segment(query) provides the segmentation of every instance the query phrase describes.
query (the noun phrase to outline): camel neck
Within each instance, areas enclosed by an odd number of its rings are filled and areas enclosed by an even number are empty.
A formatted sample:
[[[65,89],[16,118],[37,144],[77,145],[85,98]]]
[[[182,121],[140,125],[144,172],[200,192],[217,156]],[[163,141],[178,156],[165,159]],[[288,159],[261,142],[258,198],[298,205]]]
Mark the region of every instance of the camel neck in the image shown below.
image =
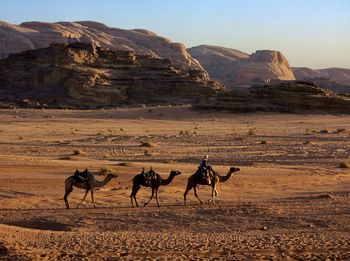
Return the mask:
[[[111,179],[107,177],[103,180],[101,181],[96,180],[95,185],[95,187],[102,187],[106,185]]]
[[[219,176],[220,182],[224,182],[228,180],[232,175],[233,172],[231,170],[225,175],[227,176]]]
[[[168,178],[166,179],[161,179],[161,185],[166,185],[170,184],[175,176],[176,175],[170,174]]]

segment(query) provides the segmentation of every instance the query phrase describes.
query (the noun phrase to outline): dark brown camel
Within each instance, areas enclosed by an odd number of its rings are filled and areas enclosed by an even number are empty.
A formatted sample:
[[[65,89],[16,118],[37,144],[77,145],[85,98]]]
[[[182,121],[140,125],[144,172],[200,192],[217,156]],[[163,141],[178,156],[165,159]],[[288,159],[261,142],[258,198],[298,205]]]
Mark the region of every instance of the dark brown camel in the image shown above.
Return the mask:
[[[108,183],[114,178],[118,177],[118,175],[114,174],[108,174],[103,181],[96,180],[92,173],[91,173],[86,169],[85,171],[81,172],[77,170],[75,174],[69,177],[65,180],[65,192],[64,199],[66,207],[68,210],[70,207],[68,201],[68,196],[73,190],[73,186],[83,189],[86,189],[85,194],[82,200],[77,206],[77,208],[82,204],[86,197],[89,191],[91,191],[91,195],[92,203],[96,209],[96,205],[94,199],[94,188],[97,187],[102,187],[106,185]],[[86,178],[81,179],[79,175]]]
[[[169,177],[166,179],[162,179],[160,175],[156,173],[155,174],[151,168],[151,170],[145,174],[144,170],[133,178],[133,184],[132,191],[130,196],[132,205],[133,208],[134,206],[133,200],[134,202],[135,200],[136,207],[139,207],[138,203],[136,199],[136,195],[139,190],[141,186],[150,187],[152,188],[152,194],[150,198],[144,205],[145,206],[151,201],[155,192],[156,198],[157,206],[160,207],[158,200],[158,190],[161,185],[165,186],[171,183],[174,177],[180,175],[181,173],[180,171],[172,170],[170,173]],[[153,172],[154,176],[150,176],[151,172]]]
[[[195,196],[199,201],[202,205],[203,203],[199,198],[197,193],[197,189],[196,189],[198,185],[204,185],[211,186],[212,188],[211,200],[210,201],[214,204],[215,204],[214,199],[214,193],[216,197],[218,194],[217,190],[217,186],[220,182],[224,182],[228,180],[232,175],[235,172],[239,171],[241,169],[232,166],[226,176],[221,176],[216,172],[209,166],[208,167],[209,171],[212,172],[211,182],[209,182],[204,178],[196,173],[192,174],[188,179],[188,183],[184,194],[184,205],[186,205],[186,197],[189,191],[193,188]]]

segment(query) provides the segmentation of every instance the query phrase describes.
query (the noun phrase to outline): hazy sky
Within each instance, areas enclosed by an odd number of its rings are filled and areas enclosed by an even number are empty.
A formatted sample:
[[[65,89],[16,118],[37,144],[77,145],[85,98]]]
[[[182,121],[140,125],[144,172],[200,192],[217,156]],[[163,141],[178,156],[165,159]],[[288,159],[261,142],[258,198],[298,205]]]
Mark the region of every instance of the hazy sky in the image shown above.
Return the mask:
[[[176,42],[182,42],[188,47],[204,44],[210,44],[233,48],[249,53],[260,49],[281,50],[292,66],[305,66],[313,68],[340,67],[350,68],[350,0],[205,0],[42,0],[0,0],[0,19],[10,23],[18,24],[25,21],[44,21],[48,22],[90,20],[98,21],[111,26],[125,29],[142,28],[153,31],[159,35],[167,37]]]

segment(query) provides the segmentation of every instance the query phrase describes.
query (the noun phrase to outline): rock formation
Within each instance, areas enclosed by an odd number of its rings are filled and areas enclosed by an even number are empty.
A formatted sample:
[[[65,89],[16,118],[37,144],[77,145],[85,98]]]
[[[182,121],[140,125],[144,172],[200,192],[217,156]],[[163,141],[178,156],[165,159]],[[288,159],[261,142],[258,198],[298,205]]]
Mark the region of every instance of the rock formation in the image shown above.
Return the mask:
[[[343,94],[350,94],[350,69],[338,68],[330,68],[326,69],[314,70],[304,67],[292,67],[293,71],[295,75],[298,80],[310,80],[315,82],[323,88],[331,89],[332,91]]]
[[[126,30],[109,27],[103,24],[91,21],[69,22],[46,23],[42,22],[26,22],[19,25],[15,25],[0,21],[0,59],[4,58],[13,53],[18,53],[27,50],[47,47],[53,43],[63,43],[78,42],[93,43],[98,46],[114,50],[134,51],[138,54],[148,55],[170,59],[175,64],[198,70],[202,69],[199,63],[189,55],[184,45],[180,43],[174,43],[163,37],[158,36],[154,33],[149,31],[140,29]]]
[[[15,106],[61,108],[70,107],[83,109],[137,103],[154,103],[191,102],[211,97],[224,88],[216,82],[208,80],[206,71],[190,69],[175,65],[168,59],[158,58],[151,55],[139,55],[132,51],[116,51],[98,47],[94,44],[76,42],[69,44],[53,44],[47,48],[31,50],[16,54],[12,54],[8,58],[0,60],[0,102]]]
[[[233,88],[243,86],[248,86],[257,83],[266,83],[272,80],[295,80],[295,78],[291,68],[287,60],[280,52],[265,50],[257,51],[251,55],[232,49],[215,46],[201,45],[201,46],[190,48],[188,50],[192,57],[198,60],[201,64],[208,72],[210,77],[219,81],[229,88]]]
[[[330,81],[348,85],[350,85],[350,69],[340,68],[331,68],[315,70],[309,68],[303,67],[293,67],[292,69],[297,80],[313,79],[324,78],[330,80]]]
[[[222,93],[215,99],[208,103],[202,103],[195,106],[200,109],[211,110],[218,110],[242,112],[265,111],[299,113],[335,113],[350,114],[350,98],[336,95],[330,91],[322,89],[312,82],[302,81],[282,81],[271,84],[254,86],[250,88],[243,88],[234,90],[230,92]]]

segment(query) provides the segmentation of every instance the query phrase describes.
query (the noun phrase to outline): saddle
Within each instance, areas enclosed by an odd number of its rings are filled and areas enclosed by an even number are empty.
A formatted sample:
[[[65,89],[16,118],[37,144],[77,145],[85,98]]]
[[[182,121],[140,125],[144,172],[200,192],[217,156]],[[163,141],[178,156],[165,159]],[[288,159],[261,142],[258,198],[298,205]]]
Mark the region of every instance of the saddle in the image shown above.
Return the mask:
[[[210,184],[210,179],[212,176],[211,171],[210,173],[210,168],[205,168],[201,169],[199,166],[196,172],[196,175],[203,181],[208,183],[209,186]]]
[[[88,177],[89,171],[86,169],[85,171],[79,172],[77,169],[73,176],[74,179],[78,182],[86,182],[88,181]]]

